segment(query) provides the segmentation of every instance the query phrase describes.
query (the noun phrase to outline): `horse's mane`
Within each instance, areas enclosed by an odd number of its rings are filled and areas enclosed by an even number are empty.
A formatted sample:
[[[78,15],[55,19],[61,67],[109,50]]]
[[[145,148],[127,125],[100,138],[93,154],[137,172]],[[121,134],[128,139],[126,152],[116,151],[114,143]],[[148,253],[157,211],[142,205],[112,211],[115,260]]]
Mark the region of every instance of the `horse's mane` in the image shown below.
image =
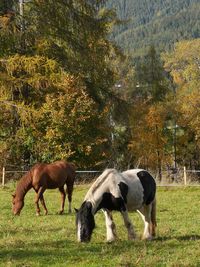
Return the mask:
[[[105,181],[111,173],[118,172],[114,169],[106,169],[96,180],[92,185],[86,195],[85,199],[87,199],[88,196],[92,194],[94,194],[94,193]]]
[[[16,194],[25,195],[27,191],[31,188],[32,181],[32,177],[31,170],[33,169],[30,170],[22,176],[17,185],[16,192]]]

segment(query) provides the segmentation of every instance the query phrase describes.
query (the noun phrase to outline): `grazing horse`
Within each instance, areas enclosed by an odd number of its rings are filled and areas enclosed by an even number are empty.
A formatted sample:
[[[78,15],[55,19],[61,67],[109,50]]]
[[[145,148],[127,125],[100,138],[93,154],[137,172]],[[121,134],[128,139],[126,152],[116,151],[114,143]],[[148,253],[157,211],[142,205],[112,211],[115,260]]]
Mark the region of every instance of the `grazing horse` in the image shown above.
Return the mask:
[[[144,222],[144,230],[142,238],[150,240],[155,235],[156,219],[156,184],[152,176],[147,171],[140,169],[132,169],[121,173],[114,169],[106,169],[96,180],[87,193],[82,204],[76,215],[77,237],[79,242],[88,242],[90,241],[95,224],[94,216],[98,210],[102,209],[104,213],[105,217],[107,232],[107,241],[112,243],[116,238],[116,228],[112,216],[112,210],[120,211],[121,214],[128,232],[128,239],[135,239],[136,235],[135,234],[134,228],[128,216],[128,211],[138,211]]]
[[[64,210],[64,207],[66,195],[64,187],[66,183],[67,188],[66,190],[68,195],[69,207],[69,212],[71,212],[71,203],[73,188],[75,177],[75,167],[72,163],[68,163],[64,161],[58,161],[50,164],[40,163],[36,164],[21,178],[16,188],[16,192],[12,195],[13,197],[12,203],[13,205],[12,210],[15,215],[19,215],[24,205],[24,198],[27,192],[32,188],[35,190],[36,194],[35,205],[36,203],[36,215],[40,215],[39,201],[40,199],[41,203],[45,210],[45,214],[47,215],[48,211],[46,207],[44,199],[43,194],[46,189],[52,189],[59,188],[60,193],[62,198],[61,209],[59,213],[62,214]]]

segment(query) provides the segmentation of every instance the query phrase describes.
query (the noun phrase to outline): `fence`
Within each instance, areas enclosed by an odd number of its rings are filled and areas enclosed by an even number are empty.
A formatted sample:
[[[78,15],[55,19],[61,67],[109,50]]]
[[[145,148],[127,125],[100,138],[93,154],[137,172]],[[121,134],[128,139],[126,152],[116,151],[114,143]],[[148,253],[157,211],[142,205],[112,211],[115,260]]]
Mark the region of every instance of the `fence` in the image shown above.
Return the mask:
[[[186,167],[182,167],[184,168],[178,170],[178,172],[172,173],[168,171],[163,171],[163,179],[161,183],[158,185],[175,185],[179,184],[184,185],[191,185],[191,183],[195,182],[200,184],[200,170],[187,170]],[[26,171],[22,170],[7,170],[6,167],[2,167],[2,171],[0,171],[0,174],[2,178],[2,187],[4,187],[7,181],[12,180],[18,180],[23,174],[27,172],[27,169]],[[91,170],[87,170],[89,171],[76,171],[76,183],[86,182],[90,182],[96,178],[101,172],[102,171]]]
[[[2,178],[2,182],[1,183],[2,187],[4,187],[7,181],[8,182],[9,180],[13,180],[15,181],[19,180],[20,177],[28,171],[29,170],[23,171],[25,170],[7,170],[5,166],[4,168],[3,166],[2,171],[0,171],[0,174]],[[90,171],[76,171],[76,181],[74,182],[78,183],[85,182],[89,182],[96,178],[101,172],[101,171],[92,170]]]
[[[158,185],[173,185],[171,186],[178,185],[185,185],[183,186],[190,185],[200,185],[200,171],[198,170],[192,170],[186,169],[185,165],[184,167],[179,169],[175,171],[174,170],[170,171],[171,170],[163,171],[162,174],[162,181],[159,183],[158,181]],[[157,175],[154,176],[157,177]]]

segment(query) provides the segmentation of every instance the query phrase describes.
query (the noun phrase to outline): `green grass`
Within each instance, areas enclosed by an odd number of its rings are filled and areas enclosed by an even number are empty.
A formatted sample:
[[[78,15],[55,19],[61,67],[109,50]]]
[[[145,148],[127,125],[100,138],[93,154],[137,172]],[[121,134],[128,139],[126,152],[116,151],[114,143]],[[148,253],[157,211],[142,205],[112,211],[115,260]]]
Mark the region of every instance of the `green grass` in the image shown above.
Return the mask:
[[[200,188],[196,187],[178,188],[159,188],[157,195],[157,219],[158,223],[157,232],[157,236],[155,240],[146,242],[139,239],[143,229],[143,224],[138,214],[132,212],[130,216],[135,226],[138,235],[138,239],[134,241],[128,241],[126,231],[123,225],[122,219],[119,213],[114,213],[114,219],[116,223],[118,235],[118,239],[115,243],[109,244],[106,243],[104,216],[100,211],[95,217],[97,226],[95,230],[90,243],[86,244],[80,244],[76,241],[75,222],[75,213],[71,214],[57,215],[60,205],[60,196],[58,190],[49,190],[45,192],[46,203],[49,210],[49,215],[39,217],[35,216],[34,197],[34,191],[28,192],[25,199],[25,205],[20,217],[13,217],[11,213],[11,194],[14,188],[12,184],[5,188],[0,190],[0,266],[31,266],[35,267],[40,266],[65,266],[82,267],[87,266],[91,267],[110,266],[118,267],[141,266],[200,266]],[[79,207],[88,188],[87,184],[79,186],[75,186],[73,198],[73,207]]]

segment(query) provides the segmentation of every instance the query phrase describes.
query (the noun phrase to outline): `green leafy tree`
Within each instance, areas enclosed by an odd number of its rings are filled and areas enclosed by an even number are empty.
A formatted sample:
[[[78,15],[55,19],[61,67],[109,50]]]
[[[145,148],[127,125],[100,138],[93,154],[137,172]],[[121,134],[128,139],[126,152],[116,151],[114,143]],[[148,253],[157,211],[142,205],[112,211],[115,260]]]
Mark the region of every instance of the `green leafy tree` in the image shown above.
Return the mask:
[[[5,15],[9,14],[9,12],[13,11],[13,9],[14,3],[17,1],[11,0],[0,0],[0,15]]]
[[[116,19],[114,12],[99,8],[106,1],[82,1],[78,0],[70,1],[61,0],[55,1],[51,0],[43,1],[35,1],[30,2],[25,19],[29,22],[27,28],[27,33],[33,34],[36,38],[34,47],[30,42],[30,49],[35,49],[37,54],[56,59],[66,71],[72,74],[81,76],[85,83],[88,94],[97,102],[101,104],[106,101],[107,96],[109,96],[109,89],[114,82],[112,70],[107,62],[110,55],[112,45],[107,38],[111,26]]]
[[[81,80],[64,72],[54,60],[41,57],[17,56],[6,61],[3,65],[7,73],[6,77],[0,84],[3,89],[5,83],[14,84],[18,89],[17,101],[10,101],[4,100],[6,96],[7,99],[12,98],[12,94],[9,95],[5,94],[1,101],[1,115],[7,115],[7,121],[2,120],[2,128],[1,132],[5,135],[6,141],[2,153],[12,157],[17,161],[29,159],[33,162],[38,161],[45,161],[56,160],[61,158],[72,159],[76,161],[78,165],[85,167],[102,164],[108,152],[105,152],[108,141],[108,137],[105,128],[109,126],[106,124],[107,112],[99,112],[96,104],[87,94],[84,86]],[[23,73],[23,80],[21,77],[20,73]]]
[[[133,92],[133,96],[136,97],[140,97],[153,103],[163,100],[168,92],[169,84],[163,64],[159,55],[157,54],[154,46],[152,46],[149,50],[147,55],[143,58],[142,62],[138,63],[136,69],[136,83],[137,83],[134,91]]]
[[[112,45],[106,38],[115,17],[114,13],[100,8],[104,1],[38,1],[27,2],[24,8],[24,14],[23,18],[19,18],[17,6],[11,20],[10,18],[1,33],[5,37],[2,46],[0,64],[0,84],[1,96],[0,103],[1,137],[1,154],[4,161],[17,162],[27,161],[31,163],[40,160],[49,161],[64,157],[75,161],[78,165],[83,167],[102,164],[107,154],[107,141],[109,132],[108,117],[106,110],[106,103],[114,77],[108,61]],[[99,109],[99,104],[103,104],[104,108]],[[22,19],[25,27],[21,28]]]

